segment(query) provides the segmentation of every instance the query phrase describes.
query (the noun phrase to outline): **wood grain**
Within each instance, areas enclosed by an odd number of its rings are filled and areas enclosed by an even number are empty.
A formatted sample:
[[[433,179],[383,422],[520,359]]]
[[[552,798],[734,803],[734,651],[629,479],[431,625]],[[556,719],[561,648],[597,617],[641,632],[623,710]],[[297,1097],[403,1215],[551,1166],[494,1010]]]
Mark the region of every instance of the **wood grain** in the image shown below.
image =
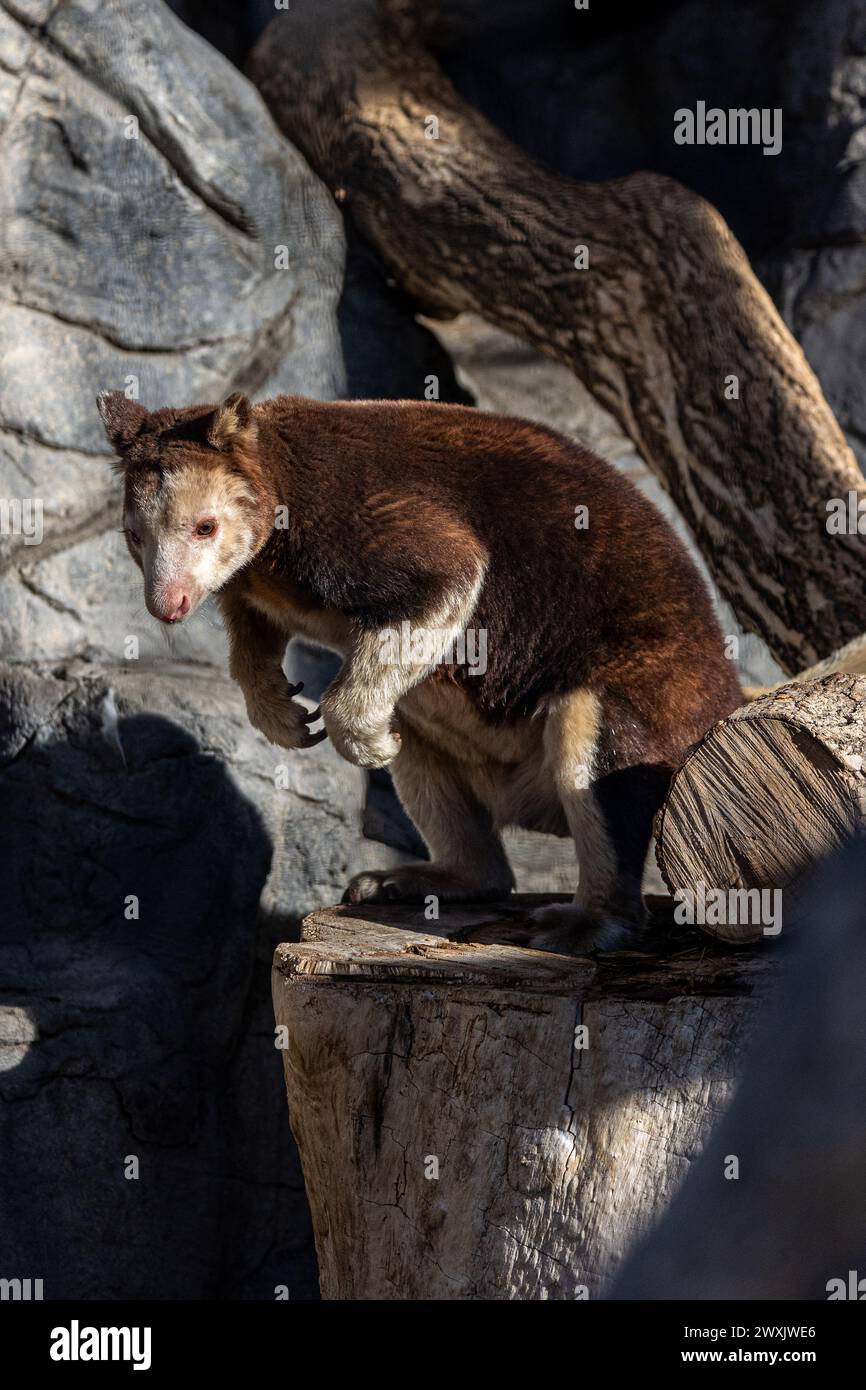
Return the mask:
[[[656,822],[656,854],[662,877],[673,894],[702,884],[713,889],[766,889],[783,891],[785,916],[794,915],[805,870],[862,831],[866,804],[866,676],[837,674],[806,683],[794,682],[768,693],[716,725],[692,750],[676,774]],[[746,920],[706,925],[707,931],[732,942],[760,939],[762,926]]]

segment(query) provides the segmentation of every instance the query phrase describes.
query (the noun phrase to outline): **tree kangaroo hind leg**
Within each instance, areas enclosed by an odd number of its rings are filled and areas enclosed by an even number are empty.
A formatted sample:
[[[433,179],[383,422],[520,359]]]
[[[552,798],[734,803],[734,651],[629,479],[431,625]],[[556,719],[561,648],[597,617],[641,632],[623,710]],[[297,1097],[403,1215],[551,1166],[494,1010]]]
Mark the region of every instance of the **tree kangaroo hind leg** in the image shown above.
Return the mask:
[[[548,906],[533,914],[529,944],[537,948],[575,954],[594,949],[609,950],[628,943],[643,929],[645,915],[640,884],[656,811],[662,803],[671,769],[644,763],[605,773],[599,770],[600,705],[597,696],[583,689],[560,699],[549,710],[544,739],[545,756],[575,844],[579,867],[579,884],[573,903]]]
[[[401,748],[390,769],[400,800],[430,850],[431,860],[401,865],[388,870],[363,872],[353,877],[343,896],[343,902],[382,901],[422,902],[430,896],[446,901],[491,900],[508,896],[514,885],[514,878],[490,811],[476,797],[453,757],[441,753],[401,723]]]

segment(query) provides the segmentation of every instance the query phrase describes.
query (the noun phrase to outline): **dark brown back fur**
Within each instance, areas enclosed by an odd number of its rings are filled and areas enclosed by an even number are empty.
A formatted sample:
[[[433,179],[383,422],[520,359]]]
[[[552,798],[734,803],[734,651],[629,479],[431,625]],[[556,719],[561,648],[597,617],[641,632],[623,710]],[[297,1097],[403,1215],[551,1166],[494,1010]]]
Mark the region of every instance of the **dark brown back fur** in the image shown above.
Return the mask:
[[[601,749],[607,770],[638,760],[674,765],[687,745],[743,700],[704,581],[669,524],[628,480],[589,451],[542,426],[463,407],[409,402],[324,403],[283,396],[255,407],[261,464],[291,519],[287,531],[275,530],[255,565],[301,588],[311,603],[338,609],[368,628],[428,619],[442,586],[471,573],[479,555],[486,561],[486,576],[471,626],[486,629],[488,670],[479,677],[458,666],[434,678],[458,680],[487,719],[508,721],[530,715],[542,697],[588,686],[601,697],[607,730]],[[575,529],[575,508],[588,507],[589,529]]]

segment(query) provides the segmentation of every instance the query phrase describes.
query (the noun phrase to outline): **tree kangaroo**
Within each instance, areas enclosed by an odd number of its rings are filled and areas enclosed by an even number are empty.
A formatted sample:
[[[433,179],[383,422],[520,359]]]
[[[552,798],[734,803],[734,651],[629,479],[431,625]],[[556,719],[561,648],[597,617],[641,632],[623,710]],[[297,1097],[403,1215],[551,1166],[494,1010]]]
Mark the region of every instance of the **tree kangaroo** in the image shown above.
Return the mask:
[[[231,674],[242,689],[251,723],[281,748],[304,749],[327,735],[343,758],[365,768],[389,765],[400,799],[429,846],[431,861],[356,875],[343,900],[470,900],[505,896],[514,882],[499,832],[509,824],[574,837],[580,880],[574,903],[545,907],[531,924],[531,944],[566,951],[615,948],[643,925],[641,878],[655,813],[686,747],[744,700],[703,580],[669,524],[629,481],[586,449],[545,427],[464,407],[418,402],[321,402],[287,395],[253,405],[239,393],[222,403],[150,412],[118,391],[99,397],[100,412],[125,480],[124,525],[129,552],[142,571],[148,611],[166,623],[184,622],[208,594],[215,594],[229,634]],[[343,667],[322,698],[322,732],[282,672],[286,644],[296,633],[343,654]],[[462,659],[483,646],[485,661]]]

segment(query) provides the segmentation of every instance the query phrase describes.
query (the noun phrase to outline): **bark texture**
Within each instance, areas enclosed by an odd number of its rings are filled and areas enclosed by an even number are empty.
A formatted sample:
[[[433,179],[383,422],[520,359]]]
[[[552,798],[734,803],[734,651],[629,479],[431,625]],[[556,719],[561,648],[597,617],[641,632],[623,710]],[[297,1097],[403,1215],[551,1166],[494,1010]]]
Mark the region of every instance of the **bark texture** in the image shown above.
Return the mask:
[[[626,1251],[658,1218],[707,1136],[737,1077],[739,1052],[761,1005],[753,995],[773,979],[778,952],[739,953],[660,923],[643,952],[620,952],[604,959],[561,957],[518,948],[510,940],[538,898],[497,906],[449,909],[437,924],[406,908],[338,908],[315,913],[305,920],[301,942],[277,948],[273,980],[277,1024],[285,1027],[284,1061],[291,1123],[299,1146],[313,1216],[323,1296],[330,1299],[573,1299],[604,1294]]]
[[[676,774],[656,824],[656,854],[661,874],[672,893],[702,884],[708,889],[784,889],[786,907],[796,905],[797,885],[804,869],[863,830],[866,807],[866,676],[837,674],[804,684],[795,681],[753,701],[713,727],[692,750]],[[730,941],[758,940],[763,932],[759,922],[732,920],[706,924],[705,931]]]
[[[807,362],[723,219],[708,202],[666,177],[642,172],[608,183],[576,183],[537,166],[465,103],[414,35],[415,5],[399,0],[384,4],[344,2],[276,17],[253,52],[248,68],[282,130],[299,146],[405,289],[430,313],[445,315],[472,310],[568,364],[622,425],[677,503],[742,626],[763,636],[780,665],[793,673],[826,656],[866,630],[865,537],[828,535],[826,503],[852,492],[866,498],[859,468]],[[588,269],[574,267],[578,247],[588,248]],[[738,378],[738,398],[725,394],[729,377]]]

